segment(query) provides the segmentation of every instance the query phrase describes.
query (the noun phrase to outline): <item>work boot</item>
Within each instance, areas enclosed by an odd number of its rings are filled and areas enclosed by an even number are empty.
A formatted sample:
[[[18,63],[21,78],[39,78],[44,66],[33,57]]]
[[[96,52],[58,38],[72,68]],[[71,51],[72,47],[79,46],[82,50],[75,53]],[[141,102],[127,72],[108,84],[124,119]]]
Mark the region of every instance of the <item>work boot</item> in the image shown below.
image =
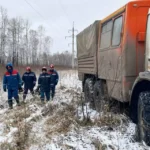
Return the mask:
[[[35,91],[31,91],[32,96],[33,96],[32,100],[36,100],[36,96],[34,92]]]
[[[9,104],[9,109],[13,109],[13,105],[12,102],[7,103]]]
[[[45,103],[43,98],[42,100],[41,98],[41,103],[44,104]]]
[[[52,93],[52,101],[54,98],[54,93]]]
[[[16,99],[17,105],[18,106],[20,106],[19,98]]]
[[[32,96],[34,96],[34,91],[31,91]]]
[[[47,104],[50,100],[46,100]]]
[[[9,104],[9,109],[13,109],[13,106]]]
[[[24,94],[23,97],[23,102],[26,98],[26,94]]]

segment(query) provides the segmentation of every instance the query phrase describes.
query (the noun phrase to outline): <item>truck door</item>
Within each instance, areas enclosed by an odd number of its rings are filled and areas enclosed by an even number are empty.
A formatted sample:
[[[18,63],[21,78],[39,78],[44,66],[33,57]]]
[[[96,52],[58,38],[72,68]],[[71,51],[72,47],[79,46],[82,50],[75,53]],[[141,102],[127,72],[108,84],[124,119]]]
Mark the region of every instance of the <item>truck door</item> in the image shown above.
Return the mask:
[[[118,79],[118,75],[120,71],[121,73],[121,57],[122,51],[121,47],[122,42],[121,35],[123,27],[123,22],[124,18],[123,14],[113,18],[113,19],[102,26],[100,47],[99,52],[98,61],[99,69],[98,67],[99,78],[106,79],[113,81],[117,80],[120,81],[121,81],[121,74]],[[116,75],[117,73],[117,77],[116,79]]]
[[[149,8],[150,7],[143,6],[141,7],[136,8],[136,29],[137,33],[136,44],[136,74],[138,77],[139,73],[139,72],[143,72],[145,70],[144,66],[145,60],[144,62],[145,58],[145,36],[146,28],[147,16]]]
[[[107,82],[108,92],[111,93],[112,97],[116,99],[120,99],[121,94],[121,88],[122,70],[121,66],[122,64],[121,60],[122,54],[122,36],[124,20],[124,11],[123,13],[118,15],[102,25],[101,32],[100,44],[100,48],[98,54],[98,75],[100,79],[104,79],[108,81]],[[115,85],[115,89],[114,87]]]
[[[146,35],[146,45],[145,43],[146,47],[145,52],[146,50],[145,55],[145,71],[150,71],[150,8],[148,14],[147,18],[147,22]]]

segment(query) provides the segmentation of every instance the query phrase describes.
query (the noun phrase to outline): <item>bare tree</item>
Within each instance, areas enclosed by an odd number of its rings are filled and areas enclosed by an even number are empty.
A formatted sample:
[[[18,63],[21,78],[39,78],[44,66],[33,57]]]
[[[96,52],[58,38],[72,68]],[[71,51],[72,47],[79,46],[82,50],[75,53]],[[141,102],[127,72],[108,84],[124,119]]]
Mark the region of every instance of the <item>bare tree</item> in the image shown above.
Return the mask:
[[[9,54],[11,57],[11,61],[14,63],[12,64],[16,64],[16,62],[17,56],[16,58],[17,54],[17,28],[16,30],[17,26],[17,22],[16,18],[12,18],[14,19],[9,20],[8,30],[8,34],[9,42],[8,43],[9,47],[8,45],[9,49]]]
[[[29,36],[30,28],[30,24],[28,20],[26,20],[25,23],[25,34],[24,38],[25,36],[24,41],[25,42],[24,45],[25,46],[23,50],[24,50],[23,53],[24,59],[26,64],[29,64],[30,60],[30,56],[31,54],[29,46]]]
[[[45,34],[45,29],[42,25],[38,27],[38,31],[39,41],[39,51],[42,52],[43,50],[43,42]]]
[[[6,36],[8,20],[7,15],[7,10],[2,7],[0,7],[0,63],[4,63],[5,62],[5,58],[4,60],[6,53],[5,55],[6,41],[6,37],[8,36]]]
[[[16,65],[20,65],[33,64],[33,65],[40,64],[49,64],[50,62],[50,50],[52,43],[52,38],[49,36],[45,35],[45,29],[43,26],[39,26],[37,30],[33,30],[29,27],[31,26],[28,20],[24,20],[23,18],[19,17],[8,19],[6,9],[0,7],[0,63],[4,63],[7,61],[11,61],[12,63]]]
[[[24,22],[22,18],[20,17],[18,18],[17,19],[17,24],[16,28],[17,32],[16,31],[17,36],[16,34],[17,38],[16,53],[17,57],[16,55],[17,58],[16,63],[18,66],[21,62],[22,58],[22,54],[20,53],[22,53],[21,48],[21,44],[23,43],[21,43],[23,36],[23,32],[25,28],[24,27],[24,23],[22,22]]]
[[[39,55],[37,55],[39,40],[38,39],[38,35],[37,31],[33,30],[30,30],[30,34],[29,32],[30,36],[30,50],[31,54],[30,54],[32,58],[31,61],[31,62],[34,66],[37,62],[37,56]]]

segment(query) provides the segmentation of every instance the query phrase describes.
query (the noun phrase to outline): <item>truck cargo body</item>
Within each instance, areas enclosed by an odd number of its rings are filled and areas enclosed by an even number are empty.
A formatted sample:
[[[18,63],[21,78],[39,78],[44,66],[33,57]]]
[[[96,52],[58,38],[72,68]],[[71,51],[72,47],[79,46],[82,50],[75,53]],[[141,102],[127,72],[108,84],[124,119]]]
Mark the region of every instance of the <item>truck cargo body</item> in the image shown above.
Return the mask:
[[[99,25],[99,21],[95,21],[95,22],[80,33],[77,36],[77,48],[78,66],[78,72],[79,78],[80,80],[84,80],[84,76],[85,74],[89,74],[96,75],[97,73],[97,55],[98,43]]]
[[[132,86],[136,78],[140,72],[144,71],[145,38],[147,15],[148,11],[150,7],[150,1],[144,1],[140,0],[136,1],[130,2],[123,7],[113,13],[109,16],[100,21],[97,22],[98,25],[93,25],[97,26],[97,30],[94,30],[95,36],[90,33],[91,29],[90,27],[86,29],[77,36],[77,43],[78,63],[78,67],[79,79],[84,83],[86,76],[90,75],[97,78],[96,80],[100,79],[106,81],[108,92],[109,95],[119,101],[126,102],[130,100],[130,95]],[[94,40],[91,40],[90,34],[92,36]]]

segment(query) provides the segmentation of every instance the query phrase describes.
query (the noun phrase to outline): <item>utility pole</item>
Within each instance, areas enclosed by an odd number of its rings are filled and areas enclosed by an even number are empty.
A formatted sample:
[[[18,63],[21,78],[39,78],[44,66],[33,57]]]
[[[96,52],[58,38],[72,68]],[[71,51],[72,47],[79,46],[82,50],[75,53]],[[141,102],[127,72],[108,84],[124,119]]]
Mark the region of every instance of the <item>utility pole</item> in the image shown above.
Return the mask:
[[[74,21],[73,24],[72,30],[67,31],[69,32],[72,32],[72,35],[71,36],[67,36],[64,38],[72,38],[72,43],[67,44],[69,45],[72,44],[72,68],[73,70],[75,65],[74,62],[74,44],[75,34],[73,33],[78,32],[74,27]]]

